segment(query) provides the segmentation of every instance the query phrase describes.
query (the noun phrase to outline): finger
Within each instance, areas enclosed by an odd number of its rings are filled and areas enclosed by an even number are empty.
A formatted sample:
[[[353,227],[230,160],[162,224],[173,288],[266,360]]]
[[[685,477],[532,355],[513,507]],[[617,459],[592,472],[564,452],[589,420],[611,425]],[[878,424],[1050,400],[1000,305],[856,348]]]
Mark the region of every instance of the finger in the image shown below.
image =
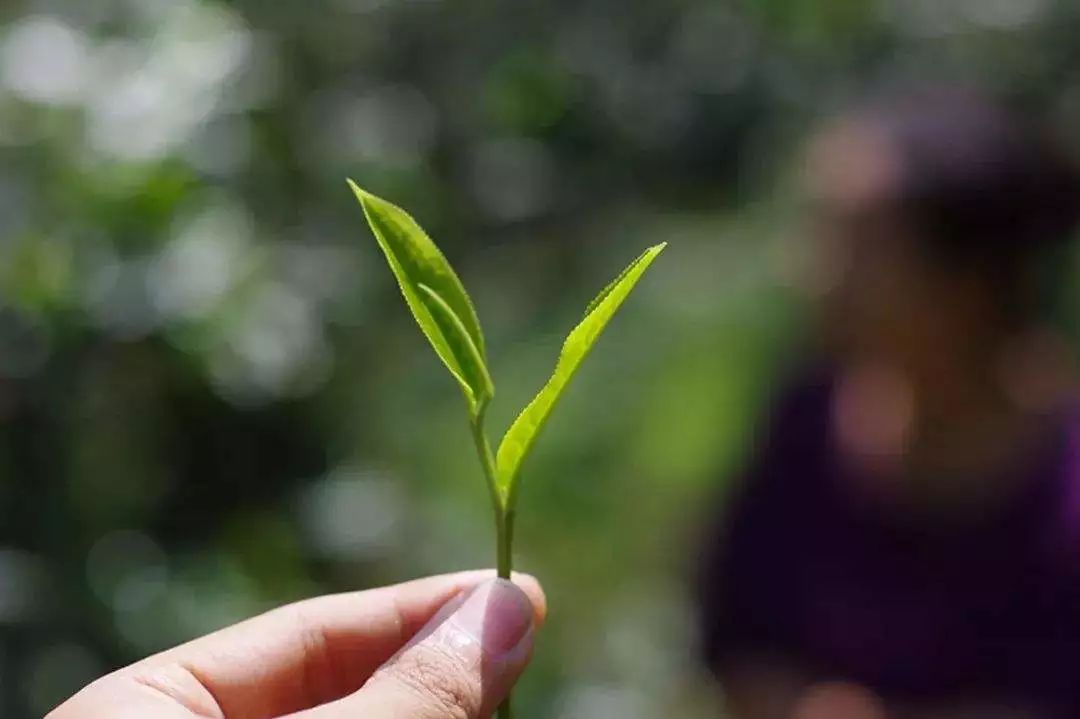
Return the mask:
[[[507,695],[531,656],[535,629],[534,608],[528,596],[510,581],[496,579],[485,582],[468,594],[446,605],[411,642],[375,673],[362,689],[350,696],[330,704],[294,715],[293,719],[396,719],[403,716],[412,719],[475,719],[489,716]]]
[[[474,571],[428,578],[384,588],[321,597],[288,605],[137,663],[99,681],[71,700],[68,704],[83,704],[87,701],[158,701],[187,707],[198,716],[220,716],[243,719],[278,716],[331,701],[354,692],[451,599],[493,575],[492,571]],[[545,612],[543,593],[535,579],[521,574],[514,577],[530,597],[539,622]]]

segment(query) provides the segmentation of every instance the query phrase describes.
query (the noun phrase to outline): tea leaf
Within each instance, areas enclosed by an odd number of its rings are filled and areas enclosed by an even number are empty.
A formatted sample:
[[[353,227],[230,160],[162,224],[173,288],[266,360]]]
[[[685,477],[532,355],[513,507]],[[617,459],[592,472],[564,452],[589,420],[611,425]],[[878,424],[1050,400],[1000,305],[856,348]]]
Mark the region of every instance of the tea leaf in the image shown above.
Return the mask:
[[[473,410],[474,415],[482,411],[494,394],[493,382],[484,361],[461,320],[440,295],[423,283],[418,283],[417,287],[421,293],[421,297],[447,343],[452,354],[455,358],[468,387],[471,389],[475,406]]]
[[[468,355],[470,344],[483,367],[485,352],[484,339],[474,307],[460,280],[436,245],[410,215],[400,208],[364,190],[350,179],[349,185],[359,201],[374,235],[388,262],[409,308],[437,354],[461,386],[474,413],[491,397],[490,378],[484,368],[485,384],[473,367],[466,369],[476,358]],[[431,298],[418,288],[422,283],[449,309],[449,314],[437,320],[433,315]],[[460,338],[447,338],[447,327],[461,328],[469,343],[463,343]]]
[[[601,333],[653,261],[665,247],[665,242],[648,249],[640,256],[595,298],[582,321],[571,331],[564,343],[553,374],[547,383],[515,420],[502,439],[496,457],[498,489],[505,508],[513,510],[521,464],[530,451],[556,403]]]
[[[620,272],[620,274],[606,286],[601,291],[589,304],[586,308],[582,316],[586,317],[593,312],[596,308],[627,275],[640,263],[644,260],[648,252],[646,251]]]

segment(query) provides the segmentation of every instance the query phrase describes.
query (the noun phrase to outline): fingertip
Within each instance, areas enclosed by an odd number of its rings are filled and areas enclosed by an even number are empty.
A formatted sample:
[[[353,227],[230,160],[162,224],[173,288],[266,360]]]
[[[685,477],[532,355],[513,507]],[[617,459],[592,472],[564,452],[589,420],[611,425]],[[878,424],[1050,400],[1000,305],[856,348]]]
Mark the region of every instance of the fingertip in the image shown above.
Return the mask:
[[[534,642],[535,616],[543,595],[535,578],[515,576],[513,581],[488,575],[447,604],[397,653],[368,680],[360,691],[342,700],[332,716],[362,716],[377,719],[393,717],[490,717],[509,692],[530,660]],[[311,713],[311,719],[322,715]]]
[[[533,575],[523,572],[514,571],[511,575],[512,582],[520,588],[528,598],[534,609],[534,622],[537,628],[542,627],[545,622],[547,613],[547,604],[546,595],[538,579]],[[470,591],[486,581],[496,578],[496,569],[478,569],[462,571],[440,577],[452,580],[457,586],[458,592],[466,592]]]
[[[532,618],[537,627],[541,627],[548,616],[548,600],[538,579],[534,575],[523,572],[511,572],[511,580],[528,598],[532,606]],[[426,583],[435,580],[448,580],[454,584],[458,594],[471,592],[475,588],[485,582],[496,578],[496,569],[470,569],[423,580],[415,580],[412,584]]]
[[[546,619],[547,611],[547,604],[546,595],[538,579],[529,573],[513,572],[511,578],[514,584],[523,591],[533,606],[534,614],[534,621],[537,627],[542,627]]]

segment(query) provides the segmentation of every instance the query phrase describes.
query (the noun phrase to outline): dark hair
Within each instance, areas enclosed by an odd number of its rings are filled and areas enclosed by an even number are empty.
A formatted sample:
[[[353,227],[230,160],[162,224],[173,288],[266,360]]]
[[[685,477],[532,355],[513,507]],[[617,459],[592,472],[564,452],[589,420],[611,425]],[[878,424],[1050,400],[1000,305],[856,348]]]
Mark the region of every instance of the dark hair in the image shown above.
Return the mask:
[[[1080,217],[1080,177],[1068,157],[1044,135],[996,102],[969,90],[934,88],[867,105],[859,115],[884,133],[898,155],[901,177],[896,200],[902,217],[913,223],[934,257],[948,264],[983,271],[1009,303],[1022,300],[1037,260],[1069,240]]]

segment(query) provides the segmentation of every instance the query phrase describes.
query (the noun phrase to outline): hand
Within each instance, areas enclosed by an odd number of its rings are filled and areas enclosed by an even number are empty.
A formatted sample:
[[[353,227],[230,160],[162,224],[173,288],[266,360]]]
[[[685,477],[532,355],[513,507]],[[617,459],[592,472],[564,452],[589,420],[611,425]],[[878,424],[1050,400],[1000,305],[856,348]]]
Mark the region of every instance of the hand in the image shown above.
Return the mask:
[[[542,623],[546,610],[543,592],[532,577],[515,575],[515,583],[493,579],[491,572],[468,572],[429,578],[369,591],[325,596],[288,605],[139,662],[95,681],[55,710],[45,719],[259,719],[288,716],[298,719],[392,718],[439,719],[474,719],[491,715],[531,658],[534,629]]]

